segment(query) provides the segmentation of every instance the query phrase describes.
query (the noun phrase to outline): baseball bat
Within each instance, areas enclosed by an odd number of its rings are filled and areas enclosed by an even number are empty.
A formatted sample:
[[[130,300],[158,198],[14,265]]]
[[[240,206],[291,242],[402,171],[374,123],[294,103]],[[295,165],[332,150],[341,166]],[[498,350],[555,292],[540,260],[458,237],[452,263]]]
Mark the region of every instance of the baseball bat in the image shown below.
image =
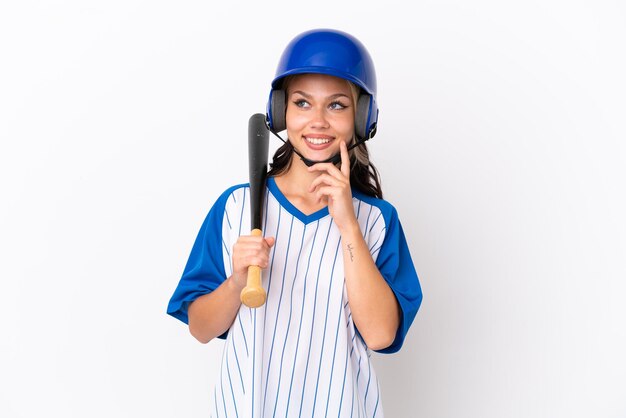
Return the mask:
[[[256,236],[262,236],[262,210],[265,196],[267,171],[269,136],[269,131],[263,114],[258,113],[251,116],[249,120],[248,131],[249,180],[250,184],[251,235]],[[265,303],[266,293],[262,286],[261,277],[261,267],[251,265],[248,269],[248,274],[246,287],[241,291],[240,298],[242,303],[249,307],[254,308],[261,306]]]

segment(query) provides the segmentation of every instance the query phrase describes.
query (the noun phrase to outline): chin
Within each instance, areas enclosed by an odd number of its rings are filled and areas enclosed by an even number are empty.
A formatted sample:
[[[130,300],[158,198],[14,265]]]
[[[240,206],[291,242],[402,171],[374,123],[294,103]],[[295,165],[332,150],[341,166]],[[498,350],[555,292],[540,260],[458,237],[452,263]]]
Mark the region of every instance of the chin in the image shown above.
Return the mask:
[[[308,159],[314,161],[324,161],[329,159],[333,157],[336,153],[326,153],[322,154],[314,153],[316,154],[306,153],[308,154],[303,153],[304,157]]]

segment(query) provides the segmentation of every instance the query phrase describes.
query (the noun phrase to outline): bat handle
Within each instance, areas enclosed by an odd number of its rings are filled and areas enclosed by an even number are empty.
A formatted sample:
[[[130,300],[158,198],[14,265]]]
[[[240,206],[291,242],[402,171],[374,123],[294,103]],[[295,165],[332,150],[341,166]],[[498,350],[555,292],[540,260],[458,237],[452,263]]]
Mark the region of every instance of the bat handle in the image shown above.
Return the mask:
[[[248,267],[247,285],[242,291],[240,295],[241,302],[245,305],[251,308],[256,308],[261,306],[265,303],[266,297],[266,293],[262,286],[261,275],[261,267],[252,265]],[[254,229],[251,233],[252,236],[262,236],[262,231],[259,229]]]

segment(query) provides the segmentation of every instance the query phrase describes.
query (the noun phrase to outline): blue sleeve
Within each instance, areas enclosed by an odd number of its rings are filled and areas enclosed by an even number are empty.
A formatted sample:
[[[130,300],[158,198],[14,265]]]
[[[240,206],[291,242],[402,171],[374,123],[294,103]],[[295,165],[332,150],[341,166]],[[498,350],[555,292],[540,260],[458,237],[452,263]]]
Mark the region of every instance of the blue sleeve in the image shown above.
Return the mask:
[[[414,319],[421,304],[422,298],[422,292],[418,277],[410,254],[404,233],[394,207],[388,216],[385,237],[376,261],[378,269],[393,291],[401,309],[401,315],[400,322],[394,342],[389,347],[377,351],[381,353],[395,353],[401,348],[408,330]]]
[[[188,306],[197,298],[214,290],[226,279],[223,250],[224,243],[222,235],[223,222],[226,202],[230,194],[228,190],[217,201],[209,212],[201,227],[181,278],[168,304],[167,313],[187,324],[188,324]]]

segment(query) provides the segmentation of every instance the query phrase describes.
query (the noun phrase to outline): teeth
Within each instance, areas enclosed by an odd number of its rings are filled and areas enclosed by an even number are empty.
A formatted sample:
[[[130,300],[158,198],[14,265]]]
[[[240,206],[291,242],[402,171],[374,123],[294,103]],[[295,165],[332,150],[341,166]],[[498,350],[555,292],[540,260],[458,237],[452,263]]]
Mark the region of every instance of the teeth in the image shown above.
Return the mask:
[[[305,137],[306,141],[315,145],[319,145],[327,143],[331,142],[330,141],[330,139],[319,138]]]

